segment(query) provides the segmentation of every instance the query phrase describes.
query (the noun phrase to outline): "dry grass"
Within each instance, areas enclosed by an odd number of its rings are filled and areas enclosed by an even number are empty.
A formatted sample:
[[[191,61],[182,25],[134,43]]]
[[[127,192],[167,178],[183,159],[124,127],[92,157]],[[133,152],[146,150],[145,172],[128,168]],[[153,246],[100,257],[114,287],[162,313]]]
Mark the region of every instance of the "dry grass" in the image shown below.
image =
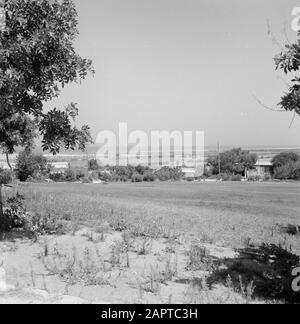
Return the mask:
[[[41,213],[64,221],[71,220],[73,224],[95,227],[100,222],[107,221],[114,230],[121,231],[128,230],[134,237],[169,238],[175,236],[179,233],[190,234],[203,242],[212,243],[223,246],[242,247],[247,243],[272,243],[290,246],[296,251],[300,251],[300,241],[297,237],[283,233],[277,229],[276,225],[299,224],[300,206],[299,200],[300,184],[268,183],[173,183],[136,184],[126,184],[94,185],[70,184],[31,184],[22,185],[17,189],[25,195],[27,208],[31,211]]]
[[[300,207],[299,198],[300,184],[268,183],[174,183],[131,184],[92,185],[72,184],[30,184],[20,185],[16,189],[26,197],[26,207],[32,213],[36,213],[40,219],[45,220],[45,227],[55,228],[55,224],[64,224],[73,240],[78,239],[78,230],[84,226],[91,229],[79,234],[86,241],[87,247],[79,253],[76,249],[65,251],[61,246],[50,244],[47,237],[39,238],[40,250],[40,261],[49,274],[57,277],[69,286],[79,284],[85,286],[99,286],[115,284],[118,280],[129,289],[130,283],[134,282],[134,289],[138,291],[139,300],[157,302],[162,295],[164,299],[182,302],[183,292],[178,293],[178,284],[187,287],[184,302],[193,303],[252,303],[256,284],[237,275],[234,279],[234,285],[229,277],[221,282],[222,287],[209,287],[206,281],[220,265],[217,258],[211,254],[210,247],[250,248],[261,243],[278,244],[297,254],[300,254],[300,242],[299,235],[291,235],[281,229],[292,224],[298,228]],[[32,286],[37,285],[33,270],[30,269]],[[108,253],[103,259],[103,248]],[[153,295],[155,299],[146,299]],[[137,268],[141,273],[135,274]]]

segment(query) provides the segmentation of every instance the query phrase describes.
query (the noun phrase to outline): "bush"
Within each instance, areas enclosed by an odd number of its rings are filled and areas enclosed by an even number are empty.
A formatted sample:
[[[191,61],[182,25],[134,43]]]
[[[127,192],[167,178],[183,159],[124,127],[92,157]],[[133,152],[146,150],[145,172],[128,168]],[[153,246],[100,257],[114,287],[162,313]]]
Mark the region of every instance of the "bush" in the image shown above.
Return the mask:
[[[264,181],[268,181],[272,180],[272,176],[269,174],[265,174],[264,177],[263,181],[264,179]]]
[[[52,235],[56,234],[60,235],[65,234],[68,230],[68,225],[67,227],[68,222],[55,216],[48,212],[37,212],[39,213],[34,213],[29,215],[26,219],[25,225],[25,229],[31,232],[36,235]]]
[[[69,181],[83,181],[81,180],[87,177],[86,172],[85,172],[82,170],[75,170],[69,169],[71,170],[67,170],[70,171],[70,174],[73,173],[75,174],[75,180],[73,180],[73,174],[71,177],[72,180]]]
[[[154,173],[152,172],[154,171],[148,170],[144,172],[143,175],[143,181],[148,182],[154,182],[156,179],[156,177]]]
[[[131,180],[136,183],[143,182],[143,175],[142,175],[138,173],[134,173],[132,176]]]
[[[99,180],[101,175],[99,171],[93,171],[89,173],[89,179],[92,181],[97,180],[95,181]]]
[[[181,168],[174,168],[164,167],[155,172],[156,177],[161,181],[171,181],[169,180],[176,181],[180,180],[183,178],[183,174],[181,170]]]
[[[65,176],[65,174],[61,172],[59,173],[54,173],[50,174],[50,180],[54,181],[55,182],[64,182],[66,181]]]
[[[291,152],[284,152],[277,155],[272,159],[272,163],[275,169],[276,168],[282,167],[288,164],[292,164],[300,162],[300,157],[297,153]]]
[[[96,159],[93,159],[88,162],[88,167],[89,171],[95,171],[99,170],[100,167]]]
[[[208,178],[212,176],[212,170],[210,169],[206,166],[205,165],[203,176],[204,178]]]
[[[65,181],[71,182],[75,182],[77,180],[77,176],[75,172],[73,170],[69,169],[65,171],[64,174]]]
[[[17,169],[17,176],[19,180],[23,182],[27,181],[29,177],[35,178],[43,176],[48,176],[50,171],[49,167],[47,163],[47,159],[41,155],[37,155],[32,153],[31,151],[26,150],[18,154],[16,169]]]
[[[109,182],[113,181],[113,178],[111,174],[105,171],[104,171],[99,174],[99,178],[100,180],[105,182]]]
[[[24,199],[24,197],[18,193],[15,196],[11,197],[6,200],[5,205],[3,212],[3,218],[1,221],[1,231],[3,231],[7,232],[13,230],[11,229],[19,228],[23,228],[26,224],[27,218],[28,220],[29,215],[26,211],[23,205]]]
[[[231,181],[234,181],[238,182],[242,181],[243,177],[241,175],[237,174],[238,175],[234,175],[231,177]]]
[[[24,197],[18,193],[16,195],[8,198],[5,203],[3,219],[1,219],[0,227],[0,231],[7,232],[11,231],[14,229],[23,229],[35,235],[56,234],[65,234],[70,228],[70,223],[65,218],[50,214],[49,212],[43,210],[35,213],[28,213],[24,206]]]
[[[224,181],[230,181],[231,179],[231,175],[227,173],[223,173],[222,175],[221,173],[221,179]]]
[[[84,184],[89,184],[93,182],[92,178],[90,177],[83,177],[85,178],[81,178],[81,182]]]
[[[300,180],[300,162],[289,162],[281,166],[276,167],[274,170],[274,178],[281,180]]]
[[[257,182],[263,179],[259,176],[257,175],[255,176],[250,176],[248,177],[248,181],[255,182]]]
[[[5,184],[7,184],[11,182],[12,180],[12,175],[11,171],[3,170],[0,169],[0,185]]]

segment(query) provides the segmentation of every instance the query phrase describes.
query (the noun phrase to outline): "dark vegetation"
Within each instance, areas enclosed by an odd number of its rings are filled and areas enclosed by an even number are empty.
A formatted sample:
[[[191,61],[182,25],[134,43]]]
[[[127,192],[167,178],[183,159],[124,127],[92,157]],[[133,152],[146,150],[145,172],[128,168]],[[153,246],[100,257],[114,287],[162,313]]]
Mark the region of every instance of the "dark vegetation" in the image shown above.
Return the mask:
[[[229,279],[235,289],[241,286],[241,282],[253,288],[253,293],[252,297],[256,297],[271,301],[278,301],[292,303],[300,303],[300,294],[292,290],[292,284],[295,279],[292,273],[300,264],[300,257],[285,247],[280,245],[268,244],[263,244],[257,247],[251,246],[238,250],[239,255],[236,259],[218,260],[214,270],[208,278],[208,283],[211,285],[219,283],[227,284]]]

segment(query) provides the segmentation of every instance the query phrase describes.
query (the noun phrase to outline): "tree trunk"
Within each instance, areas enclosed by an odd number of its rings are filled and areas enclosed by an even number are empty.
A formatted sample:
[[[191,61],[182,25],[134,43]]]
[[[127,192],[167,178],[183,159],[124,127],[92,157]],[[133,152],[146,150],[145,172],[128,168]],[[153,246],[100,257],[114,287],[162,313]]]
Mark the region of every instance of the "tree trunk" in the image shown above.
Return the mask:
[[[4,229],[4,219],[3,204],[2,190],[3,186],[4,185],[0,184],[0,234]]]
[[[9,167],[12,173],[12,170],[13,172],[12,167],[9,160],[9,155],[10,154],[6,153],[6,160]]]

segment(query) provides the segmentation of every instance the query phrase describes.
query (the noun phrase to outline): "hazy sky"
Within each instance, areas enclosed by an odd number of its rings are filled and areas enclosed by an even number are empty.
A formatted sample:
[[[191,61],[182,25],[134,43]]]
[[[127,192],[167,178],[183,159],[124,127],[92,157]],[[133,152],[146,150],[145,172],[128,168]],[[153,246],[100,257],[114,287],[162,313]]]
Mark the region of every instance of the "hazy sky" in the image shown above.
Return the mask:
[[[286,88],[279,71],[275,71],[273,57],[281,50],[268,35],[267,20],[269,20],[273,31],[280,42],[285,43],[284,25],[290,39],[295,40],[296,34],[291,27],[292,17],[291,12],[294,7],[300,7],[300,2],[295,0],[111,0],[75,0],[78,9],[80,36],[76,45],[78,51],[81,55],[93,59],[96,75],[80,85],[68,86],[54,104],[63,105],[71,101],[78,102],[80,109],[80,121],[90,125],[94,136],[101,130],[117,130],[119,122],[127,122],[130,130],[187,130],[191,131],[204,130],[206,135],[206,145],[214,145],[219,140],[224,145],[300,145],[300,118],[296,119],[291,129],[288,128],[292,118],[292,113],[277,113],[264,109],[253,98],[253,93],[268,105],[275,108]]]

